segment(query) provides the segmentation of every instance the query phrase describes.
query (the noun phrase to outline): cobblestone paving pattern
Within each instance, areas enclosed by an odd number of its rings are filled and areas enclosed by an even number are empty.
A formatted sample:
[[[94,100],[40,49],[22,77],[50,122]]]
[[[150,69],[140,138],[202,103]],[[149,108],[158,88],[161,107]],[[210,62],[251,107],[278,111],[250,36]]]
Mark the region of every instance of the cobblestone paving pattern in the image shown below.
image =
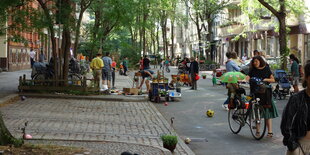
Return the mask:
[[[34,139],[44,139],[90,141],[108,141],[132,143],[138,144],[149,145],[157,147],[162,147],[162,143],[160,139],[160,135],[167,133],[173,132],[173,129],[158,111],[152,108],[156,108],[150,102],[121,102],[89,100],[43,99],[45,98],[27,98],[26,100],[18,102],[2,108],[0,110],[4,116],[4,120],[6,125],[12,134],[16,137],[22,137],[21,128],[27,120],[28,122],[26,132],[32,135]],[[176,154],[191,154],[192,152],[187,150],[182,143],[177,145]]]

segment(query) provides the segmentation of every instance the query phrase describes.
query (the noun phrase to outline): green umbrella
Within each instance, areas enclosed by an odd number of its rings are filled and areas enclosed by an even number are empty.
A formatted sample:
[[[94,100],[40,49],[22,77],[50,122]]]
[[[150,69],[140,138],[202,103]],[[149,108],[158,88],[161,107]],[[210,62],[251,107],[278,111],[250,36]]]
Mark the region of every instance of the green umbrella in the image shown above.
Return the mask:
[[[236,83],[240,80],[244,80],[246,76],[246,75],[240,72],[228,72],[224,74],[218,79],[221,80],[222,82],[231,83]]]

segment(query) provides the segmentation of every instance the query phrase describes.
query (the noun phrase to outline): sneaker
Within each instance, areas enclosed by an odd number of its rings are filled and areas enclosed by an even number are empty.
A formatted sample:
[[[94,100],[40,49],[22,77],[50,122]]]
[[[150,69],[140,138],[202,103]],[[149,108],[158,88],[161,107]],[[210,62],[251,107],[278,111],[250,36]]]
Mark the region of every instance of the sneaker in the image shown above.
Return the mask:
[[[228,105],[226,104],[222,104],[223,109],[228,110]]]
[[[101,92],[105,91],[105,89],[100,89]]]

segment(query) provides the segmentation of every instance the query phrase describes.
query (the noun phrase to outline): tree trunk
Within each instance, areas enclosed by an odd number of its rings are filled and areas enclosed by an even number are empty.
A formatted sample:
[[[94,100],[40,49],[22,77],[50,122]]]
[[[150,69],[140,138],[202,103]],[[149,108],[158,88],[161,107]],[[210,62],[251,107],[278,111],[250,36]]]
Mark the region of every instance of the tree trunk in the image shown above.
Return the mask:
[[[83,16],[83,14],[86,9],[81,9],[78,19],[75,32],[75,40],[73,50],[73,54],[76,58],[77,54],[77,48],[79,43],[80,29],[81,24]]]
[[[62,46],[64,56],[63,73],[63,79],[68,79],[69,65],[70,49],[71,44],[71,40],[70,31],[68,27],[64,27],[63,31],[63,35]]]
[[[95,10],[95,23],[93,29],[94,30],[92,36],[93,36],[92,45],[92,49],[90,55],[90,62],[94,56],[94,51],[96,51],[96,41],[98,37],[97,36],[99,30],[100,22],[100,16],[101,12],[97,10],[96,12]]]
[[[199,57],[200,59],[203,58],[203,53],[202,44],[201,35],[201,31],[199,19],[198,13],[196,16],[196,23],[195,21],[197,31],[198,39]]]
[[[174,22],[175,21],[171,20],[171,58],[172,58],[176,57],[174,55]]]
[[[208,20],[208,31],[207,40],[209,43],[206,50],[206,54],[207,60],[211,60],[214,61],[214,54],[212,50],[211,45],[213,44],[212,35],[212,21],[210,20]],[[210,16],[209,19],[211,18]]]
[[[156,52],[159,52],[160,47],[159,43],[160,45],[159,40],[159,27],[157,27],[156,35],[157,49],[158,51]]]
[[[46,18],[49,24],[48,23],[48,27],[50,34],[51,41],[52,47],[52,51],[54,62],[53,69],[54,67],[54,75],[56,80],[58,79],[57,68],[57,62],[56,64],[57,56],[57,49],[56,44],[55,31],[53,25],[54,25],[53,22],[52,18],[49,12],[50,10],[47,8],[46,3],[43,2],[43,0],[37,0],[42,9],[43,9],[44,15]]]
[[[1,146],[6,145],[10,145],[12,144],[16,146],[21,146],[23,143],[23,141],[19,139],[14,138],[6,127],[5,124],[3,120],[2,114],[0,114],[0,144]]]
[[[286,69],[287,59],[286,61],[286,56],[288,56],[289,52],[288,48],[287,47],[287,40],[286,35],[287,37],[286,26],[286,21],[285,21],[286,19],[285,14],[281,14],[281,15],[278,19],[280,24],[279,35],[280,52],[281,57],[282,61],[281,67],[282,69]]]

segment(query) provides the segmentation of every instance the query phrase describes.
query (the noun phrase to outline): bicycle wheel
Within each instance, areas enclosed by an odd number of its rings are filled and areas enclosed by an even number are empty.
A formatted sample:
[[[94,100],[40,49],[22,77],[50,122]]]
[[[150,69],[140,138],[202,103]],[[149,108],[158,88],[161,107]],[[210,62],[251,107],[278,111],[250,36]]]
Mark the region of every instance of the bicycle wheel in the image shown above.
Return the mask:
[[[263,138],[265,134],[266,130],[266,121],[264,117],[265,113],[264,108],[261,106],[257,104],[253,104],[250,110],[251,110],[249,114],[249,124],[252,136],[257,140],[259,140]]]
[[[215,64],[211,64],[210,66],[209,64],[209,68],[212,72],[212,70],[216,69],[216,65]]]
[[[235,134],[238,134],[239,133],[241,129],[244,124],[244,120],[243,119],[244,115],[244,111],[243,109],[239,109],[235,108],[236,109],[230,109],[228,112],[228,121],[230,130]]]

